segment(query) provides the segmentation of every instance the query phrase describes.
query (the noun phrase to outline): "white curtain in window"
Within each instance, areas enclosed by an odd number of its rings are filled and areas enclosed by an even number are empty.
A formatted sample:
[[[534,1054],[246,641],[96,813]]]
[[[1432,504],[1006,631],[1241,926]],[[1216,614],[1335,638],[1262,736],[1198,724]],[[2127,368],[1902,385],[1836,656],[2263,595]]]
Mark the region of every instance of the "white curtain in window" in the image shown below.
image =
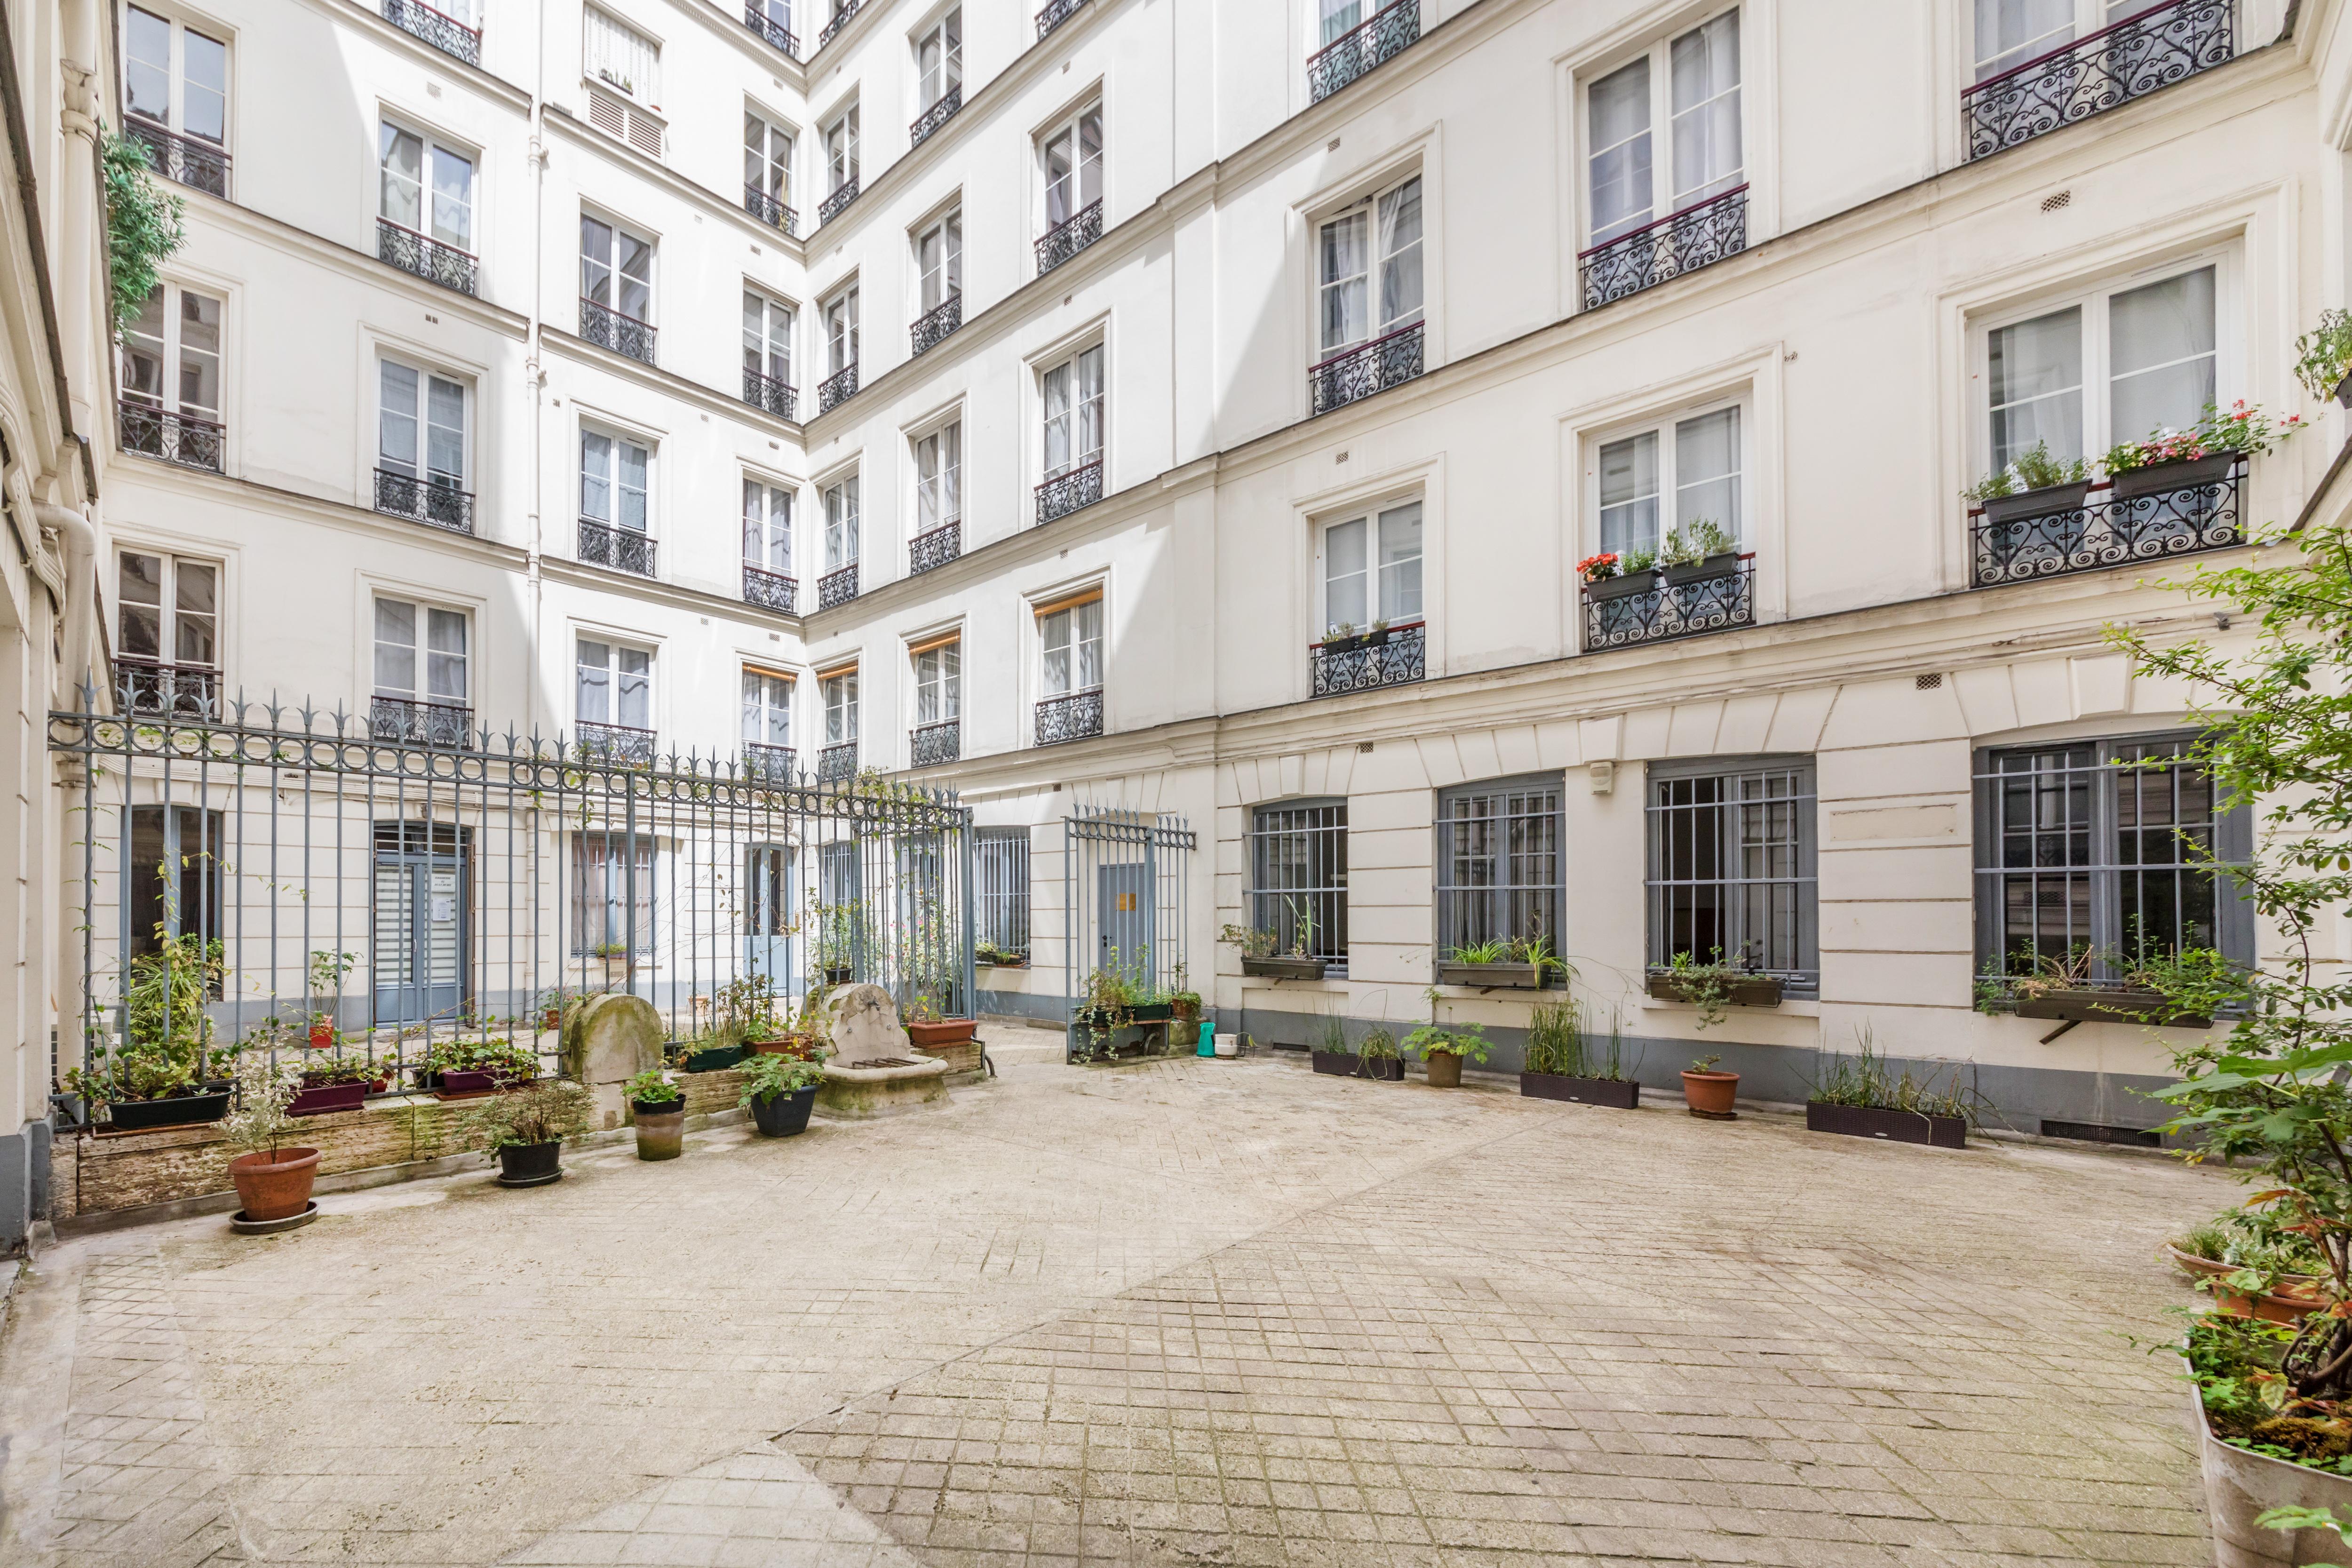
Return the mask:
[[[465,442],[465,395],[463,386],[446,378],[423,374],[411,367],[386,360],[380,366],[380,468],[414,479],[418,477],[420,425],[425,474],[440,483],[460,485],[464,475]]]
[[[583,214],[581,226],[582,291],[584,299],[638,321],[650,321],[650,276],[653,247],[650,242]]]
[[[1368,337],[1369,220],[1367,214],[1357,210],[1322,226],[1319,253],[1319,296],[1322,349],[1328,354],[1362,342]]]
[[[1674,208],[1678,209],[1738,185],[1743,164],[1740,118],[1739,12],[1732,10],[1675,39],[1670,47],[1673,124]]]
[[[1051,479],[1099,459],[1101,454],[1103,406],[1103,349],[1097,346],[1047,372],[1044,379],[1045,475]]]
[[[1975,0],[1976,78],[1979,80],[2009,69],[2074,39],[2075,0]],[[2137,0],[2126,0],[2126,4],[2111,6],[2111,17],[2146,7]]]
[[[2217,397],[2215,296],[2215,269],[2209,267],[2114,295],[2109,303],[2110,439],[2135,439],[2161,429],[2180,430],[2194,425]]]
[[[1384,334],[1402,328],[1419,319],[1423,305],[1423,281],[1421,181],[1417,176],[1381,196],[1379,201],[1380,252],[1381,258],[1380,331]]]
[[[1599,456],[1600,551],[1622,555],[1658,548],[1659,484],[1657,438],[1652,432],[1601,446]]]
[[[785,307],[747,289],[743,296],[743,368],[787,384],[792,381],[790,361],[792,312]]]
[[[1590,201],[1592,240],[1597,245],[1650,222],[1654,195],[1650,127],[1650,64],[1646,56],[1594,82],[1588,90]]]
[[[467,621],[463,612],[435,607],[425,607],[424,689],[417,688],[419,606],[404,601],[379,598],[375,603],[375,690],[381,695],[413,699],[420,696],[433,702],[463,705],[467,700]]]
[[[860,532],[858,514],[858,479],[854,476],[828,489],[824,493],[825,515],[825,571],[832,572],[859,561]]]
[[[916,655],[916,722],[919,726],[949,721],[960,717],[960,644],[950,643]]]
[[[1041,618],[1044,687],[1046,696],[1058,696],[1096,689],[1101,685],[1101,600],[1096,599],[1053,612]]]
[[[961,425],[959,421],[919,440],[916,445],[918,484],[917,532],[922,532],[960,519]]]
[[[830,372],[837,373],[857,363],[859,357],[858,320],[859,308],[858,290],[853,289],[825,307],[826,328]]]
[[[961,292],[961,215],[955,215],[925,231],[917,242],[922,311],[928,312]]]
[[[792,570],[791,491],[783,487],[769,485],[748,477],[742,480],[742,544],[744,563],[789,577]]]
[[[1101,190],[1102,111],[1098,105],[1081,112],[1076,121],[1048,136],[1043,150],[1046,180],[1046,224],[1049,228],[1059,226],[1100,198]]]
[[[745,668],[742,672],[741,740],[747,743],[790,746],[790,708],[791,682],[782,677]]]
[[[635,442],[591,431],[582,432],[582,517],[643,533],[646,531],[649,449]]]
[[[1358,519],[1330,526],[1325,533],[1326,628],[1327,636],[1343,626],[1360,631],[1370,624],[1366,609],[1369,577],[1367,547],[1368,520]]]
[[[783,205],[789,203],[790,142],[785,132],[757,115],[747,111],[744,117],[745,181],[746,188]]]
[[[859,110],[854,106],[824,132],[830,191],[837,191],[858,177],[859,159],[858,138]]]
[[[1736,540],[1741,537],[1741,466],[1739,409],[1732,407],[1679,422],[1675,427],[1675,517],[1677,530],[1691,531],[1701,521],[1712,521]]]
[[[1422,506],[1416,501],[1381,512],[1379,521],[1379,618],[1395,624],[1418,620],[1423,613],[1422,586]]]
[[[950,91],[961,84],[961,8],[950,10],[935,27],[924,35],[918,47],[918,60],[922,106],[927,110],[940,102]]]
[[[2080,308],[2071,307],[2032,320],[1995,330],[1989,335],[1988,376],[1991,422],[1991,455],[1994,467],[2002,467],[2043,440],[2053,456],[2067,459],[2084,455],[2082,320]]]
[[[858,676],[854,672],[827,679],[824,683],[826,730],[825,740],[827,745],[848,743],[858,739]]]
[[[1360,25],[1363,19],[1364,0],[1319,0],[1320,46],[1327,47]]]
[[[585,10],[586,74],[651,104],[658,104],[658,46],[617,19],[592,7]]]

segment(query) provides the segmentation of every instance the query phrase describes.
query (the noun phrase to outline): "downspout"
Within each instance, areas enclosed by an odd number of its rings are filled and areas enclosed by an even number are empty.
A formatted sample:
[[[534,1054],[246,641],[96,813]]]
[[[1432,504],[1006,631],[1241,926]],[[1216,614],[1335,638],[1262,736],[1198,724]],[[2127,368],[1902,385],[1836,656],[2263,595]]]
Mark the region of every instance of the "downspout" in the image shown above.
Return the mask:
[[[35,502],[34,511],[40,527],[56,531],[63,543],[67,567],[60,673],[67,678],[68,696],[79,696],[95,670],[92,658],[98,538],[95,524],[81,511],[50,502]],[[83,711],[97,711],[94,698],[85,700]]]
[[[529,350],[527,363],[530,469],[527,554],[527,582],[530,597],[526,659],[530,690],[529,726],[535,742],[552,679],[542,669],[544,600],[543,434],[546,377],[543,360],[545,193],[549,158],[545,125],[548,21],[547,0],[541,0],[537,9],[536,57],[531,110],[531,136],[529,157],[532,174],[533,252]]]

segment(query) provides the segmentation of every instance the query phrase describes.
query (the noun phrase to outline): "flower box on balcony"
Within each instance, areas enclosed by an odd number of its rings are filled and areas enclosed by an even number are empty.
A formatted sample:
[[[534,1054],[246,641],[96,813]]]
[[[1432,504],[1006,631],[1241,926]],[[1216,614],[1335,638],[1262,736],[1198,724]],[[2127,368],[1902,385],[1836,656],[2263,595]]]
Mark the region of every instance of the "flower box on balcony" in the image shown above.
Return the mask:
[[[1284,979],[1318,981],[1324,977],[1328,962],[1318,959],[1293,957],[1271,957],[1260,958],[1244,956],[1242,961],[1244,975]]]
[[[1726,1000],[1728,1005],[1749,1007],[1779,1007],[1783,998],[1783,981],[1780,976],[1759,974],[1734,978],[1726,983]],[[1689,1001],[1683,979],[1671,972],[1658,971],[1648,973],[1645,986],[1650,996],[1666,1001]]]
[[[1439,982],[1444,984],[1488,989],[1503,988],[1522,989],[1538,989],[1542,983],[1542,968],[1532,962],[1466,963],[1445,962],[1439,964]]]
[[[1389,641],[1391,634],[1390,628],[1382,628],[1379,630],[1325,638],[1319,646],[1327,653],[1335,654],[1354,651],[1361,648],[1384,647]]]
[[[2224,452],[2116,471],[2111,478],[2114,498],[2124,500],[2214,484],[2226,479],[2238,460],[2236,452]]]
[[[2208,1028],[2212,1025],[2211,1016],[2179,1011],[2156,991],[2140,989],[2044,990],[2040,995],[2018,995],[2015,1015],[2023,1018],[2059,1021],[2126,1023],[2161,1027]]]
[[[1606,578],[1586,580],[1584,590],[1586,598],[1594,601],[1605,601],[1653,591],[1657,585],[1656,574],[1649,569]]]
[[[1671,585],[1708,580],[1734,574],[1738,570],[1739,553],[1735,550],[1707,556],[1697,562],[1664,564],[1659,570],[1664,583]]]
[[[2083,505],[2090,485],[2086,480],[1989,498],[1980,502],[1986,522],[1999,524],[2079,510]]]

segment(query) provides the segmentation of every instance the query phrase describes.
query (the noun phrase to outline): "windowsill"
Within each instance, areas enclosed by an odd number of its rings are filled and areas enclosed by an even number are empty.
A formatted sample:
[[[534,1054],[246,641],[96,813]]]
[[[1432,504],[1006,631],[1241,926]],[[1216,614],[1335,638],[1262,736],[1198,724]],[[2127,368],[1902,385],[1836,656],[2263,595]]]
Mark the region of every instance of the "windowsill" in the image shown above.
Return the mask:
[[[1822,1004],[1818,998],[1784,997],[1780,1003],[1771,1007],[1747,1007],[1730,1005],[1729,1011],[1734,1017],[1760,1017],[1777,1015],[1807,1017],[1820,1017]],[[1692,1004],[1661,999],[1643,994],[1637,998],[1643,1011],[1667,1014],[1695,1015],[1698,1009]]]

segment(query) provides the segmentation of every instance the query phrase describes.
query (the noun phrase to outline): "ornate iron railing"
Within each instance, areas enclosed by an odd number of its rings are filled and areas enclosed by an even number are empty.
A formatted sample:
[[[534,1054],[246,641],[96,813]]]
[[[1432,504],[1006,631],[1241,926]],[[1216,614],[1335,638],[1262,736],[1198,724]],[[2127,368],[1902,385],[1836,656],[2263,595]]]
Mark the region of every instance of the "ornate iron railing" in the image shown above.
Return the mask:
[[[821,383],[818,391],[818,403],[820,415],[838,406],[859,389],[858,363],[854,361]]]
[[[467,706],[377,695],[370,699],[369,732],[373,740],[445,748],[470,749],[472,745],[472,714]]]
[[[1424,323],[1416,323],[1318,363],[1310,369],[1310,414],[1318,416],[1423,374]]]
[[[2246,543],[2241,507],[2243,468],[2242,463],[2220,477],[2137,494],[2089,493],[2072,505],[2044,513],[1991,521],[1980,511],[1971,516],[1972,586],[1985,587],[2150,562]]]
[[[658,740],[654,731],[624,725],[581,721],[575,727],[576,747],[583,757],[618,765],[642,768],[653,766]]]
[[[1307,58],[1307,79],[1311,102],[1321,100],[1416,42],[1421,36],[1420,0],[1397,0]]]
[[[818,586],[818,609],[824,610],[847,604],[860,595],[860,573],[858,562],[852,563],[820,576]]]
[[[744,25],[790,58],[798,58],[798,42],[794,34],[765,15],[758,5],[747,5],[744,11]]]
[[[760,186],[747,183],[744,187],[744,209],[760,221],[778,229],[788,237],[797,237],[797,214],[795,209],[770,195]]]
[[[797,579],[746,563],[743,566],[743,597],[746,603],[786,614],[796,614]]]
[[[1591,309],[1667,280],[1745,249],[1748,185],[1742,184],[1580,253],[1582,309]]]
[[[961,522],[958,519],[915,535],[909,542],[909,575],[918,574],[956,560],[961,552]]]
[[[817,46],[820,49],[840,32],[860,9],[862,0],[841,0],[839,7],[821,30],[817,39]]]
[[[917,727],[910,731],[910,765],[916,767],[938,766],[958,762],[960,755],[960,720],[949,720],[940,722]]]
[[[961,110],[962,103],[962,90],[960,83],[950,89],[910,124],[910,148],[919,144]]]
[[[796,752],[793,747],[752,742],[746,742],[742,749],[744,773],[758,782],[778,784],[788,784],[794,782],[796,775]]]
[[[656,363],[656,328],[584,298],[581,300],[581,337],[587,342],[649,364]]]
[[[2234,56],[2234,0],[2168,0],[1969,87],[1961,98],[1969,159],[1977,159],[2115,107],[2229,60]]]
[[[1587,595],[1584,602],[1585,647],[1590,651],[1657,642],[1754,625],[1754,569],[1747,558],[1731,573],[1671,584],[1656,574],[1651,587],[1601,598]]]
[[[819,752],[817,776],[819,783],[837,783],[854,778],[857,773],[858,745],[855,740],[824,746]]]
[[[131,115],[125,120],[124,133],[145,149],[151,167],[166,178],[226,200],[232,158],[219,144],[174,133],[162,126]]]
[[[579,522],[578,536],[579,558],[582,562],[650,578],[656,574],[656,542],[644,533],[583,518]]]
[[[469,254],[382,217],[378,221],[379,258],[386,263],[444,288],[470,296],[477,292],[477,258]]]
[[[1076,13],[1086,0],[1049,0],[1035,16],[1037,36],[1041,40]]]
[[[1049,479],[1035,487],[1037,522],[1041,525],[1100,501],[1103,492],[1103,465],[1099,458]]]
[[[471,535],[475,531],[475,496],[438,479],[423,479],[379,468],[374,471],[373,507],[379,512],[403,517],[454,532]]]
[[[129,398],[119,403],[119,439],[123,451],[155,457],[182,466],[224,473],[226,430],[225,425]]]
[[[479,67],[481,32],[417,0],[383,0],[383,15],[389,23],[467,64]]]
[[[796,387],[746,366],[742,373],[742,402],[789,421],[796,418]]]
[[[949,297],[939,305],[918,319],[910,328],[911,353],[918,357],[961,328],[962,321],[961,297],[959,293]]]
[[[1046,699],[1035,704],[1035,742],[1041,746],[1103,734],[1104,719],[1103,690],[1095,689]]]
[[[219,671],[209,667],[174,664],[120,654],[114,658],[118,710],[126,715],[211,719],[219,711]]]
[[[831,221],[854,202],[859,193],[859,177],[853,174],[822,200],[818,211],[820,226]]]
[[[1370,634],[1354,640],[1353,646],[1316,645],[1312,649],[1312,697],[1323,697],[1420,681],[1425,679],[1425,625],[1415,624]]]
[[[1034,242],[1038,275],[1050,272],[1100,238],[1102,232],[1102,204],[1098,198]]]

